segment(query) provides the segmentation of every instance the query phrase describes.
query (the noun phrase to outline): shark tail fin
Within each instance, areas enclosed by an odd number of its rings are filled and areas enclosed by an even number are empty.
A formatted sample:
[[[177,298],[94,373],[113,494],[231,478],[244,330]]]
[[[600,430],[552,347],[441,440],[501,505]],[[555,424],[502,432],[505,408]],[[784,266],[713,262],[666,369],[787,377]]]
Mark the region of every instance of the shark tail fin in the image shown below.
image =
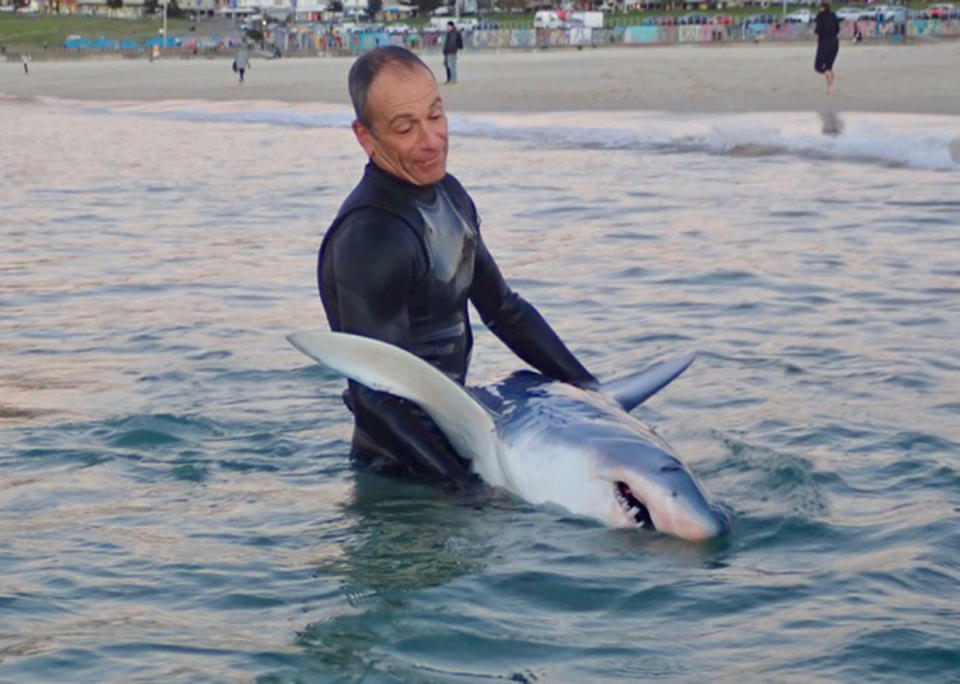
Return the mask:
[[[459,385],[425,361],[396,346],[370,338],[346,333],[301,331],[287,336],[288,341],[299,350],[316,361],[369,388],[389,393],[416,403],[432,418],[460,455],[471,460],[475,470],[483,474],[485,465],[498,460],[498,435],[490,414]]]
[[[694,361],[696,354],[691,353],[675,359],[657,363],[639,372],[631,374],[603,384],[598,390],[617,401],[626,411],[630,411],[656,393],[671,382],[678,376]]]

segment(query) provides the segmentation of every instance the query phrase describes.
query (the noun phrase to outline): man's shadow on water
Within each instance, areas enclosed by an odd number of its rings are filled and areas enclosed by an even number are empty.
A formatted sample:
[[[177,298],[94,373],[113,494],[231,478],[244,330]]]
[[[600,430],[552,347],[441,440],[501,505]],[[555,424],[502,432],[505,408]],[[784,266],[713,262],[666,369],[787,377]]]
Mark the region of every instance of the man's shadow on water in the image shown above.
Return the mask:
[[[842,134],[845,126],[843,121],[839,113],[831,111],[821,111],[819,114],[822,125],[821,129],[824,136],[836,137]]]
[[[331,565],[325,563],[317,566],[317,577],[334,573],[353,589],[347,596],[354,603],[375,597],[386,602],[401,601],[405,592],[442,585],[458,577],[485,567],[484,551],[492,547],[481,540],[492,532],[476,510],[486,506],[497,496],[493,490],[481,485],[464,489],[451,489],[428,483],[358,472],[354,476],[353,498],[343,511],[353,522],[349,535],[343,542],[344,554]]]
[[[315,578],[336,585],[324,600],[323,617],[306,625],[297,635],[296,644],[304,649],[307,669],[321,668],[348,676],[377,669],[379,647],[396,642],[402,633],[402,622],[397,613],[410,607],[415,593],[448,584],[458,578],[484,570],[494,547],[497,527],[488,517],[476,514],[478,508],[486,509],[497,494],[483,486],[453,492],[434,486],[357,471],[352,500],[343,509],[346,521],[338,548],[343,552],[335,557],[323,559],[315,565]],[[421,596],[424,605],[432,605],[431,597]]]

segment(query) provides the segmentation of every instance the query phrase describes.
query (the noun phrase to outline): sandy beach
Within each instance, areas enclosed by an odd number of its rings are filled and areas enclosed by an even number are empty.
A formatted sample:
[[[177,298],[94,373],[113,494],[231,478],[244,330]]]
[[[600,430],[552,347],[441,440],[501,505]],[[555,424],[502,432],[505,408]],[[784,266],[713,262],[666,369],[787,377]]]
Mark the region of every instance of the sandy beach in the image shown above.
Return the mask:
[[[837,64],[838,94],[825,96],[823,78],[812,70],[813,43],[701,46],[691,45],[528,52],[468,52],[460,57],[460,84],[442,87],[450,111],[477,111],[652,110],[686,112],[803,111],[818,110],[960,114],[960,97],[956,86],[960,64],[960,42],[948,41],[919,44],[842,44]],[[342,104],[347,102],[346,75],[353,58],[320,57],[254,61],[247,83],[238,86],[227,59],[166,59],[157,63],[117,58],[59,62],[35,62],[28,77],[23,75],[20,63],[0,63],[0,93],[17,97],[46,96],[93,101],[228,100],[264,100]],[[443,73],[439,54],[424,58],[436,73]]]

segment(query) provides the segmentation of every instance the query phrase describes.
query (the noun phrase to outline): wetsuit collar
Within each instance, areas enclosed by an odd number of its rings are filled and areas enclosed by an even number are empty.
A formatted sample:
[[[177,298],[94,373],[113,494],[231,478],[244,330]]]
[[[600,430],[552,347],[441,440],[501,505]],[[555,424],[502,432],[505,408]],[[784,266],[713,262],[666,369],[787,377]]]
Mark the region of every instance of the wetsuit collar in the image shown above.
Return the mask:
[[[413,195],[417,200],[428,204],[433,202],[437,195],[437,187],[442,181],[437,183],[423,186],[418,186],[396,176],[376,165],[372,160],[368,160],[365,172],[375,177],[377,182],[389,183],[394,185],[398,191]]]

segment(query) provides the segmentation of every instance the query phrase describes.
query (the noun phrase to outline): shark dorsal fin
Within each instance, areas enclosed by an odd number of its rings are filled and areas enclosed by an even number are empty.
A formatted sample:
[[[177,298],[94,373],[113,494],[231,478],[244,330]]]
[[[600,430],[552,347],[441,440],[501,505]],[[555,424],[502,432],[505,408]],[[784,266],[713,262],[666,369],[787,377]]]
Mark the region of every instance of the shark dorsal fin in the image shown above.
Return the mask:
[[[499,469],[499,441],[493,420],[485,408],[468,394],[466,390],[425,361],[396,346],[370,338],[346,333],[302,331],[289,335],[287,339],[296,348],[316,361],[365,386],[401,397],[417,404],[431,417],[461,456],[471,459],[475,471],[485,478]]]
[[[696,356],[694,352],[678,358],[663,362],[659,362],[641,371],[602,384],[599,390],[619,403],[626,411],[630,411],[660,390],[682,373],[693,361]]]

